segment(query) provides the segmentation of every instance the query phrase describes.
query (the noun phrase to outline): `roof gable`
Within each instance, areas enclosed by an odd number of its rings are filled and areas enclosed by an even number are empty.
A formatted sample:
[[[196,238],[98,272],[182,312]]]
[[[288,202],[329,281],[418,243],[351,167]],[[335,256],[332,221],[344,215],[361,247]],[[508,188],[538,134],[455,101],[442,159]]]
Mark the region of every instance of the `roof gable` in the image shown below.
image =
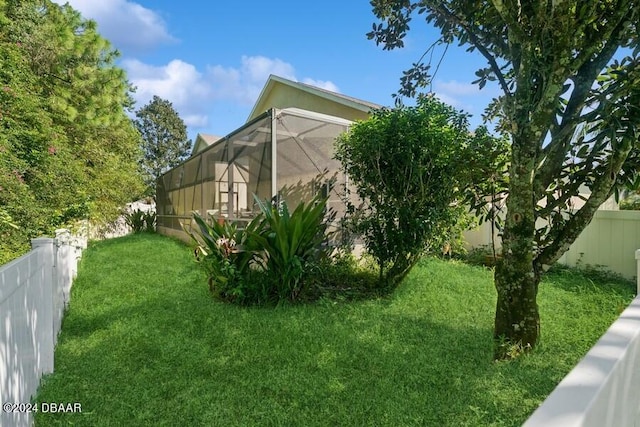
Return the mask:
[[[270,75],[253,108],[247,120],[248,121],[271,108],[287,108],[294,107],[340,117],[350,120],[367,119],[371,110],[383,107],[377,104],[344,95],[303,83],[293,81],[274,75]]]
[[[192,156],[197,153],[203,150],[207,147],[211,145],[222,138],[222,137],[214,135],[206,134],[198,134],[195,142],[193,146],[191,154]]]

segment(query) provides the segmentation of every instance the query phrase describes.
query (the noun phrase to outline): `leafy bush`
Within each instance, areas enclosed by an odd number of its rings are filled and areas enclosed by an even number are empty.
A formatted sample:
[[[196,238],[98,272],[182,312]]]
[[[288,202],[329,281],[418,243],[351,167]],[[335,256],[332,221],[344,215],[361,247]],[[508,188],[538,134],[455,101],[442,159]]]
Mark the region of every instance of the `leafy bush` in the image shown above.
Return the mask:
[[[619,206],[620,210],[640,210],[640,194],[634,194],[620,201]]]
[[[134,211],[124,214],[125,221],[128,226],[132,228],[133,233],[146,232],[155,232],[156,216],[156,212],[150,211],[146,212],[139,209],[134,210]]]
[[[317,261],[326,256],[328,251],[326,231],[331,218],[325,219],[327,197],[318,194],[307,204],[301,202],[291,214],[286,203],[276,206],[257,200],[263,219],[261,233],[253,233],[252,237],[264,251],[266,256],[266,270],[279,300],[295,300],[303,289],[304,283],[302,279],[308,264]]]
[[[42,3],[27,2],[2,2],[0,9],[0,56],[2,60],[0,73],[0,206],[19,229],[0,229],[0,259],[10,258],[28,248],[30,239],[45,235],[52,235],[57,228],[72,228],[77,221],[89,220],[95,224],[111,222],[119,216],[118,207],[136,198],[143,189],[137,166],[140,156],[140,138],[127,114],[131,103],[129,92],[130,86],[119,67],[115,63],[116,53],[96,29],[71,8],[66,8],[52,2]],[[65,84],[55,84],[57,71],[65,69]],[[37,52],[49,52],[44,57]]]
[[[493,245],[483,245],[474,248],[468,251],[463,258],[466,263],[472,265],[488,267],[494,267],[497,260],[501,259],[501,254],[494,251]]]
[[[260,277],[264,262],[261,258],[261,249],[250,236],[262,233],[260,229],[263,225],[261,216],[256,217],[243,229],[236,224],[228,221],[208,223],[198,214],[194,214],[194,220],[197,226],[196,230],[185,230],[192,238],[196,244],[195,254],[197,259],[207,274],[210,291],[218,298],[227,301],[241,303],[262,303],[267,301],[267,293],[265,288],[255,284],[263,284],[264,280]]]
[[[375,258],[379,268],[380,280],[392,285],[398,283],[427,250],[441,250],[443,244],[458,240],[460,232],[459,221],[465,221],[466,210],[455,208],[464,195],[458,190],[465,175],[460,157],[470,136],[466,115],[429,96],[419,98],[417,106],[378,110],[367,120],[354,124],[347,133],[337,139],[336,156],[356,187],[359,196],[365,203],[358,208],[352,207],[354,227],[363,237],[367,251]]]
[[[286,203],[272,204],[257,200],[261,213],[243,228],[239,228],[237,223],[227,222],[209,224],[196,213],[193,218],[197,226],[196,230],[186,230],[197,244],[196,255],[208,276],[210,290],[222,300],[244,304],[263,304],[269,302],[296,301],[305,289],[305,275],[312,270],[314,264],[326,257],[329,250],[326,231],[333,215],[326,215],[326,197],[319,195],[306,204],[301,202],[291,214]]]
[[[155,232],[156,230],[156,212],[152,211],[148,211],[145,215],[144,218],[145,228],[144,226],[144,231],[149,232]]]
[[[374,265],[366,262],[362,259],[358,259],[351,253],[340,252],[334,253],[332,257],[328,257],[310,265],[305,277],[306,284],[308,288],[308,298],[312,300],[320,299],[337,300],[355,300],[365,298],[382,296],[388,293],[392,288],[381,285]]]

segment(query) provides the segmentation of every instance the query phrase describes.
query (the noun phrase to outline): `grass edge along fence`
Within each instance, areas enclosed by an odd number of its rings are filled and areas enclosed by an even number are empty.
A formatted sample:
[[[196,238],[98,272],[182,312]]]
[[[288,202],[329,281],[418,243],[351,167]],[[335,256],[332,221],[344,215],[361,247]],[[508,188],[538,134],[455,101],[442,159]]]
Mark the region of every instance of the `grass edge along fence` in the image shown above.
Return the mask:
[[[640,242],[640,211],[610,210],[601,209],[596,212],[593,219],[564,255],[560,258],[559,262],[566,265],[580,267],[590,266],[597,267],[619,274],[628,279],[637,278],[634,252],[638,249]],[[474,229],[463,233],[469,249],[491,245],[491,222],[486,222]],[[501,240],[496,229],[494,235],[498,253],[501,251]],[[538,226],[544,225],[540,220]]]
[[[86,246],[86,239],[72,237],[67,229],[56,230],[56,238],[37,238],[32,240],[32,251],[0,267],[0,351],[0,404],[29,404],[39,385],[41,376],[54,370],[54,350],[62,322],[64,311],[68,303],[72,283],[77,271],[78,260]],[[8,409],[4,407],[0,412],[0,425],[7,427],[32,425],[32,413],[17,407]]]
[[[640,426],[640,248],[635,253],[637,268],[637,296],[632,302],[571,372],[563,379],[549,396],[525,423],[523,427],[573,427]]]

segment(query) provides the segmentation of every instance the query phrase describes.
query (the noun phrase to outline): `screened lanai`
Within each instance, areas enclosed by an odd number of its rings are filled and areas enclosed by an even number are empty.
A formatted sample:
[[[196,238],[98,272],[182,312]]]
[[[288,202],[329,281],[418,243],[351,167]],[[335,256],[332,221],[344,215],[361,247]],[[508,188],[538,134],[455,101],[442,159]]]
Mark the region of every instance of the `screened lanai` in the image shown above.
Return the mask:
[[[341,118],[294,108],[281,109],[271,109],[187,160],[161,177],[157,183],[157,225],[160,232],[179,236],[182,232],[182,226],[190,226],[194,212],[210,220],[224,219],[243,222],[248,221],[258,213],[254,193],[260,200],[273,199],[284,200],[292,208],[302,201],[310,200],[317,192],[329,192],[328,207],[336,211],[338,218],[345,210],[345,199],[348,187],[346,176],[341,172],[340,163],[333,158],[335,138],[347,129],[351,122]]]

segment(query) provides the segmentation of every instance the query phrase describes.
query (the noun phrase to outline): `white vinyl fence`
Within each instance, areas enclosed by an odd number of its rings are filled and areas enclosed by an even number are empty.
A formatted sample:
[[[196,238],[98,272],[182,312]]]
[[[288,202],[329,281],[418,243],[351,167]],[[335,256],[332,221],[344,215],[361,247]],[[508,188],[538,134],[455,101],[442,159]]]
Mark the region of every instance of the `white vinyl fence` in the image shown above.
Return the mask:
[[[23,411],[13,411],[7,404],[28,404],[37,390],[42,375],[53,372],[54,364],[54,349],[65,308],[68,303],[72,281],[77,271],[77,263],[86,244],[86,239],[72,238],[67,230],[58,230],[56,238],[40,238],[32,240],[32,251],[25,255],[0,267],[0,403],[3,407],[0,411],[0,427],[18,427],[31,425],[32,415]]]
[[[634,253],[640,246],[640,211],[610,210],[598,210],[595,214],[593,219],[564,255],[560,258],[559,262],[572,266],[597,266],[618,274],[628,279],[634,279],[637,275]],[[468,248],[472,248],[491,245],[491,228],[490,223],[486,222],[476,229],[464,233]],[[497,250],[500,250],[500,239],[496,231],[495,238]]]
[[[637,277],[636,262],[634,256],[635,252],[640,246],[640,211],[622,210],[613,211],[605,210],[599,210],[595,214],[593,219],[560,260],[563,264],[572,265],[585,265],[602,266],[606,269],[617,273],[629,279]]]
[[[632,303],[581,361],[561,382],[524,425],[524,427],[640,427],[640,297],[636,297]]]
[[[598,210],[591,222],[559,261],[570,266],[598,266],[637,281],[637,295],[634,300],[580,362],[562,381],[527,421],[523,427],[640,427],[640,211]],[[491,245],[491,228],[488,222],[477,229],[464,234],[469,248]],[[500,239],[496,233],[495,241],[499,251]]]

